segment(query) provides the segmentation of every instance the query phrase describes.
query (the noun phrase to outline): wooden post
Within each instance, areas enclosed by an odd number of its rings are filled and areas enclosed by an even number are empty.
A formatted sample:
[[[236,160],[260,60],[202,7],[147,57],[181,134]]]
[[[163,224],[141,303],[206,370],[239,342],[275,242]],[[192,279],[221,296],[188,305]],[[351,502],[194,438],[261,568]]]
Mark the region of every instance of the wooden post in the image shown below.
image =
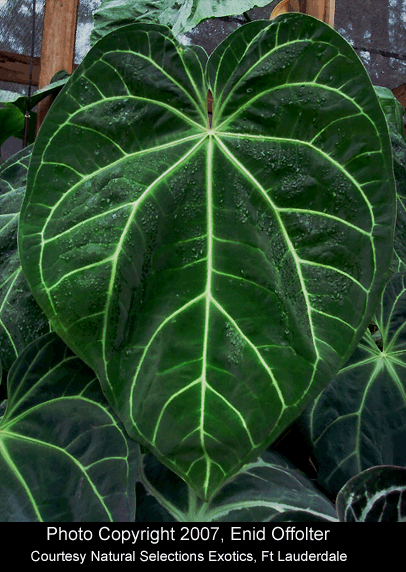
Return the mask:
[[[278,3],[272,12],[270,19],[274,18],[281,14],[290,12],[299,11],[304,14],[308,14],[321,20],[333,27],[334,27],[335,0],[283,0]]]
[[[299,11],[299,0],[282,0],[276,5],[271,14],[270,19],[271,19],[275,18],[281,14],[295,11]]]
[[[79,0],[46,0],[45,6],[40,65],[39,86],[40,89],[48,85],[56,72],[60,70],[65,70],[69,73],[73,72],[75,46],[77,20]],[[36,132],[38,130],[53,100],[52,96],[49,96],[38,103],[38,110]]]
[[[317,18],[334,27],[335,0],[299,0],[300,12],[304,13]]]

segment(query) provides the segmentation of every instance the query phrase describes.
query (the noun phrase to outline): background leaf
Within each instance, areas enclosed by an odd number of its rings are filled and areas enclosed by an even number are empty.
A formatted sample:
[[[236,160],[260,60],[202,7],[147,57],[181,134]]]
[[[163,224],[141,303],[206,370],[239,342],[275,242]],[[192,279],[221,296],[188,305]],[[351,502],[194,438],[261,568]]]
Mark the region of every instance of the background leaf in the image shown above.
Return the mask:
[[[24,137],[25,116],[27,104],[27,97],[14,92],[0,90],[0,103],[4,105],[0,110],[0,124],[1,130],[0,141],[0,145],[11,136],[23,139]],[[69,74],[63,70],[54,75],[57,78],[62,77],[62,79],[52,79],[51,84],[35,92],[30,98],[29,109],[33,109],[39,101],[52,94],[58,94],[69,78]],[[30,117],[28,131],[28,144],[32,144],[35,140],[36,122],[37,112],[29,112]]]
[[[299,522],[305,519],[327,522],[336,521],[337,517],[334,505],[317,490],[312,482],[308,479],[287,460],[273,452],[266,451],[256,460],[244,466],[238,474],[218,492],[209,503],[202,502],[196,495],[177,475],[165,467],[151,454],[143,456],[140,474],[137,485],[137,522],[169,522],[173,521],[192,522],[252,522],[285,521],[285,518],[298,518],[293,522]]]
[[[125,25],[138,22],[143,22],[168,26],[175,36],[186,33],[196,27],[203,20],[215,17],[219,18],[242,13],[249,10],[255,6],[263,7],[270,3],[267,0],[188,0],[181,2],[174,2],[170,0],[157,0],[153,2],[146,0],[103,0],[99,8],[93,12],[94,25],[90,37],[90,41],[92,46],[104,35]]]
[[[9,374],[7,408],[0,422],[0,522],[16,521],[77,522],[134,521],[136,464],[139,452],[138,445],[127,437],[103,396],[97,379],[92,371],[74,355],[53,332],[33,341],[15,362]]]
[[[15,136],[23,130],[24,126],[24,114],[17,108],[13,105],[7,104],[0,108],[0,147],[10,136]]]
[[[337,497],[337,511],[341,522],[406,522],[406,468],[394,466],[377,466],[365,470],[348,481],[340,491]]]
[[[301,419],[301,425],[313,447],[318,465],[317,481],[321,488],[335,496],[348,480],[359,473],[376,465],[391,465],[406,466],[406,273],[394,275],[388,282],[383,292],[374,320],[380,334],[382,349],[377,346],[368,329],[358,347],[345,366],[331,383],[307,409]]]
[[[380,104],[385,114],[390,130],[394,131],[404,139],[405,137],[403,118],[405,110],[398,100],[389,89],[379,86],[373,86],[378,96]]]
[[[26,346],[40,336],[50,331],[50,327],[47,317],[36,302],[30,290],[23,274],[18,254],[17,236],[19,215],[25,192],[28,167],[32,150],[32,144],[5,161],[0,167],[0,273],[1,277],[0,286],[0,357],[4,372],[7,373],[15,360]]]
[[[406,142],[403,136],[391,129],[390,132],[393,154],[393,167],[396,184],[397,196],[397,213],[395,231],[393,259],[391,265],[391,272],[401,272],[406,271]]]
[[[393,168],[396,185],[397,195],[397,212],[394,242],[394,248],[391,266],[391,272],[401,272],[406,271],[406,143],[403,122],[404,108],[389,89],[378,86],[374,86],[375,92],[377,93],[380,105],[385,115],[388,126],[391,141],[393,156]]]
[[[60,79],[52,79],[50,84],[41,89],[35,91],[30,97],[30,102],[29,109],[31,109],[37,105],[39,101],[52,94],[58,93],[68,80],[70,76],[66,71],[62,70],[53,76]],[[16,107],[24,114],[26,109],[27,96],[17,93],[0,90],[0,103],[5,102],[11,103]]]

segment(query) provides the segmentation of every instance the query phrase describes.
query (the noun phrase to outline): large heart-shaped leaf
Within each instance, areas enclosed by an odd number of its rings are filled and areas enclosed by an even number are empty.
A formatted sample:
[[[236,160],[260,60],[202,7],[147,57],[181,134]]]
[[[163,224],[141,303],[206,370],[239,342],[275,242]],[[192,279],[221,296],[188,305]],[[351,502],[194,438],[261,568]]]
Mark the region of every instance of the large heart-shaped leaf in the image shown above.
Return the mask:
[[[166,27],[142,24],[129,25],[102,38],[87,55],[52,107],[41,129],[33,151],[19,229],[20,260],[29,285],[60,337],[97,372],[105,394],[124,422],[127,431],[181,477],[203,498],[209,501],[222,484],[269,445],[324,387],[353,352],[375,307],[387,273],[393,242],[395,196],[391,150],[386,122],[367,73],[351,47],[331,27],[303,14],[288,14],[271,21],[257,21],[238,28],[211,56],[205,76],[206,53],[197,47],[182,49]],[[211,127],[206,106],[208,87],[215,97]]]

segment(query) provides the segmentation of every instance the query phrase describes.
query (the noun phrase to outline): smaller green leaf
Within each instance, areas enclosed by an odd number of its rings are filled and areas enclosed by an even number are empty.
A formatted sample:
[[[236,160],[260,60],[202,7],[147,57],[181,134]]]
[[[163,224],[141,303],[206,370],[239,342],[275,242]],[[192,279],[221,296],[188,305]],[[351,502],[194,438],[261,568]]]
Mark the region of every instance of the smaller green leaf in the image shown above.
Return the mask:
[[[382,293],[374,321],[382,337],[382,352],[368,330],[350,359],[330,384],[307,409],[298,423],[312,444],[319,465],[318,484],[334,496],[351,477],[375,465],[391,465],[406,466],[406,450],[404,445],[406,441],[406,273],[393,275]]]
[[[70,78],[71,74],[70,74],[65,70],[58,70],[51,79],[50,84],[52,84],[61,80],[65,80],[65,82]]]
[[[137,520],[144,522],[168,522],[172,521],[195,522],[207,521],[226,522],[252,522],[283,521],[286,513],[297,518],[296,523],[304,520],[337,521],[334,506],[324,495],[317,490],[311,481],[288,461],[275,452],[266,451],[256,461],[246,464],[241,471],[220,490],[210,502],[202,502],[187,484],[150,454],[144,455],[137,485]]]
[[[4,90],[0,90],[0,104],[3,104],[3,108],[0,108],[0,146],[11,136],[23,139],[24,135],[25,120],[25,116],[27,105],[27,96],[13,92]],[[68,80],[70,76],[66,71],[62,70],[53,77],[49,85],[37,91],[30,97],[29,104],[29,110],[32,110],[40,101],[49,95],[58,93]],[[30,111],[30,116],[28,138],[28,144],[34,143],[35,138],[36,121],[37,113]]]
[[[135,505],[135,482],[139,451],[138,445],[127,437],[120,423],[105,399],[93,371],[68,349],[56,334],[49,333],[30,344],[12,366],[8,378],[8,394],[7,407],[0,424],[0,522],[20,521],[69,522],[134,521]]]
[[[406,468],[395,466],[375,466],[355,476],[347,482],[339,492],[336,505],[340,522],[406,522]]]
[[[35,300],[29,288],[22,271],[18,253],[17,235],[20,209],[25,194],[27,173],[32,151],[32,144],[5,161],[0,167],[0,203],[1,207],[0,228],[0,272],[2,279],[0,285],[0,357],[4,370],[7,372],[24,348],[38,337],[50,331],[48,319]]]
[[[24,126],[24,114],[15,106],[11,104],[6,104],[4,108],[0,108],[0,147],[10,136],[15,136],[23,130]]]
[[[168,26],[175,36],[189,32],[203,20],[215,17],[219,18],[234,15],[240,15],[256,6],[263,7],[269,4],[269,0],[225,0],[212,2],[205,0],[188,0],[184,2],[174,2],[170,0],[157,0],[153,3],[147,0],[103,0],[100,6],[93,12],[94,26],[90,36],[90,41],[92,46],[106,34],[121,27],[121,26],[138,22],[143,22]]]
[[[1,90],[0,88],[0,104],[4,104],[13,103],[21,96],[19,93],[7,90]]]
[[[54,81],[53,77],[50,84],[41,89],[36,91],[30,96],[29,107],[30,110],[34,108],[42,99],[52,94],[57,94],[70,78],[71,77],[64,70],[56,74],[62,74],[62,78]],[[0,90],[0,103],[7,102],[15,106],[24,114],[25,114],[27,102],[27,96],[16,93]]]
[[[373,86],[378,97],[379,102],[386,117],[390,131],[394,131],[404,139],[405,137],[403,118],[405,111],[403,107],[390,90],[384,87],[378,86]]]

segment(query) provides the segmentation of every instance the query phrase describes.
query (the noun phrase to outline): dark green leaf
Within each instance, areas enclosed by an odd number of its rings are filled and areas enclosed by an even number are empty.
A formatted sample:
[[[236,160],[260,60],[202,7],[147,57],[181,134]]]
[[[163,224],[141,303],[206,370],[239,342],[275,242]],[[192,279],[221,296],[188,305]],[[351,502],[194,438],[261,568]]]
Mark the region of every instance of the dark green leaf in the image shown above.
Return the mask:
[[[406,143],[403,122],[403,117],[405,110],[389,89],[378,86],[374,86],[387,121],[391,140],[393,156],[393,166],[397,192],[397,214],[395,232],[394,249],[391,267],[391,272],[402,272],[406,270],[406,160]]]
[[[4,103],[4,107],[0,109],[0,145],[10,137],[13,136],[22,139],[24,138],[25,115],[27,104],[27,97],[18,93],[8,91],[0,90],[0,104]],[[30,110],[36,106],[39,101],[52,94],[57,94],[66,83],[70,76],[65,72],[68,77],[64,76],[61,80],[55,81],[46,87],[36,91],[30,98],[29,107]],[[36,121],[36,113],[30,111],[30,116],[28,138],[28,144],[33,143],[35,139]]]
[[[19,247],[22,266],[30,287],[56,332],[97,374],[107,397],[130,434],[185,480],[203,500],[209,501],[222,485],[275,440],[329,382],[351,355],[369,323],[385,281],[393,245],[395,194],[390,143],[386,122],[367,73],[351,47],[329,26],[301,14],[288,14],[273,21],[243,25],[212,55],[205,75],[205,51],[180,47],[167,28],[144,24],[129,25],[103,38],[90,51],[50,110],[34,147],[19,228]],[[213,124],[209,127],[206,103],[208,87],[214,95]]]
[[[67,80],[69,79],[71,74],[69,73],[65,70],[60,70],[56,72],[51,79],[50,84],[57,82],[61,80]]]

